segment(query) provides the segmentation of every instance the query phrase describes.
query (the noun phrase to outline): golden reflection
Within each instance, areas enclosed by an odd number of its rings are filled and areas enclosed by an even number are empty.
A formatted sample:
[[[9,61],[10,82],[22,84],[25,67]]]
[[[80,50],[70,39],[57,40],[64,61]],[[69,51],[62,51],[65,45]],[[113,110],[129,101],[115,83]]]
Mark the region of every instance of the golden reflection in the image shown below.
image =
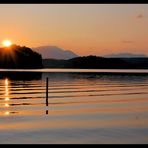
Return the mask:
[[[8,79],[6,77],[5,81],[5,85],[9,86],[8,85]]]
[[[9,98],[9,91],[8,87],[9,83],[7,77],[5,80],[5,97]]]
[[[5,82],[5,101],[8,101],[10,100],[9,95],[9,81],[6,77]],[[8,102],[6,103],[5,104],[4,106],[6,107],[10,107],[9,106]],[[9,115],[9,112],[7,111],[6,110],[5,115]]]
[[[5,107],[9,107],[9,104],[7,103],[5,103]]]
[[[9,115],[10,114],[7,110],[5,113],[5,115]]]
[[[5,101],[9,101],[10,100],[9,97],[5,97]]]

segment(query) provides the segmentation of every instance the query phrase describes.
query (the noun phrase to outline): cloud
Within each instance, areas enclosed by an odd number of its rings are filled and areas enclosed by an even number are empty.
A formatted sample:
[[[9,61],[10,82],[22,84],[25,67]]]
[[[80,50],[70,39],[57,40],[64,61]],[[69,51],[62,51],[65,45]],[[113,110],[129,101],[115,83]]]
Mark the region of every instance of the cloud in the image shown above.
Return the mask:
[[[129,44],[135,43],[133,42],[135,41],[125,40],[123,41],[122,42],[122,43]]]
[[[139,14],[135,17],[138,19],[141,19],[145,16],[142,14],[143,13]]]

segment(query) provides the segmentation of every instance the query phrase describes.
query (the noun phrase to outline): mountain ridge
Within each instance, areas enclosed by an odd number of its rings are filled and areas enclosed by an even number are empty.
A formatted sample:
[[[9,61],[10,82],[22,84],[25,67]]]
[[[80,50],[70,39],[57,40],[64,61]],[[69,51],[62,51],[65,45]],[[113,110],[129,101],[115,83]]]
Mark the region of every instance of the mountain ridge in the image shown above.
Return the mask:
[[[65,59],[65,60],[77,57],[79,56],[72,51],[70,50],[65,50],[56,46],[48,45],[45,46],[41,46],[32,48],[32,49],[40,54],[41,54],[43,59],[47,59],[51,58],[56,59]]]
[[[142,57],[146,58],[147,56],[143,54],[137,54],[125,52],[126,53],[121,53],[113,54],[115,53],[111,54],[104,55],[104,57],[115,58],[133,58]]]

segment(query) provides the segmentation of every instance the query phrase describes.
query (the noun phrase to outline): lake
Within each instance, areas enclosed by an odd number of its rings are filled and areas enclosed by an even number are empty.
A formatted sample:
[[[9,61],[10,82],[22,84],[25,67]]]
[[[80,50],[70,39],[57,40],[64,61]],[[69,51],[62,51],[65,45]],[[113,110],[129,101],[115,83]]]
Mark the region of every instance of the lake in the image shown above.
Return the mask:
[[[0,144],[11,144],[66,144],[70,143],[83,144],[122,144],[137,144],[148,144],[148,70],[91,70],[81,69],[83,70],[75,69],[50,69],[28,70],[17,70],[7,69],[5,70],[1,69],[0,72]],[[46,80],[47,76],[49,80],[48,93],[48,107],[46,103]]]

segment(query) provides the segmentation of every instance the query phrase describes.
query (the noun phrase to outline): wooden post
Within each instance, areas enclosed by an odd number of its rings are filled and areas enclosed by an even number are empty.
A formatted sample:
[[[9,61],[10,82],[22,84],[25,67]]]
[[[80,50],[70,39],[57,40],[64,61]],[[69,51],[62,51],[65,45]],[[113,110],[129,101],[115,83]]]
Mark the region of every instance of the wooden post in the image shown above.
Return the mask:
[[[46,106],[48,106],[48,76],[46,79]]]

